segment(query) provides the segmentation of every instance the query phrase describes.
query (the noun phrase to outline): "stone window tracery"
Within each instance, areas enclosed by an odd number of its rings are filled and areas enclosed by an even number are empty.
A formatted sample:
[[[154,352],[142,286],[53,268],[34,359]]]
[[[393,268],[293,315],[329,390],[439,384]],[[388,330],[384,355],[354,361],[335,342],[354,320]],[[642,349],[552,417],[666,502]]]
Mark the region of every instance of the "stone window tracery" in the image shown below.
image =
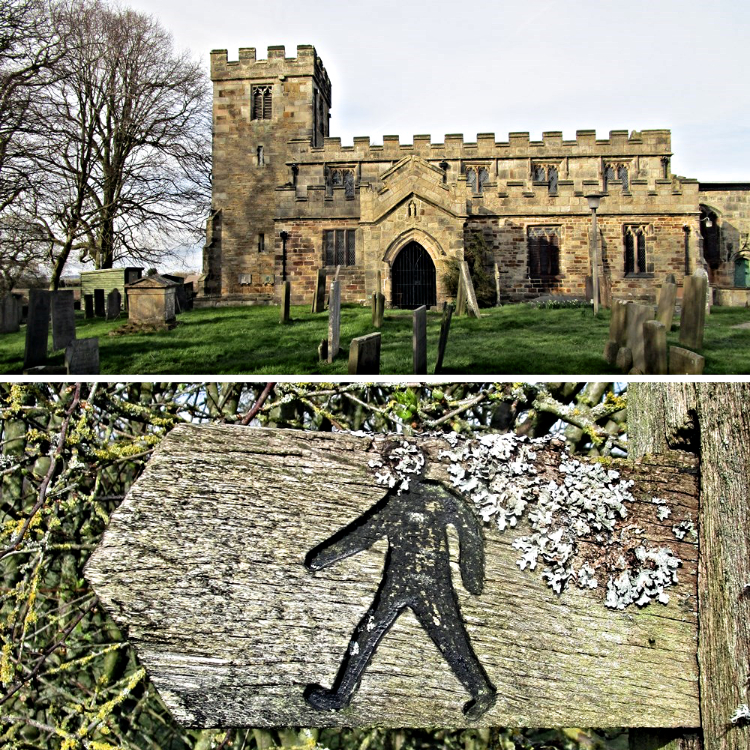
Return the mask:
[[[548,164],[534,163],[531,170],[532,182],[537,183],[546,183],[550,194],[557,194],[559,176],[558,171],[558,166],[555,164]]]
[[[343,187],[345,196],[349,200],[355,198],[355,190],[356,182],[354,169],[350,168],[326,168],[325,174],[326,188],[326,195],[333,196],[333,187]]]
[[[560,272],[559,262],[560,230],[559,226],[537,226],[527,228],[528,274],[530,278],[558,276]]]
[[[324,230],[323,235],[324,261],[326,266],[354,266],[356,262],[355,243],[356,229],[337,229],[335,230]]]
[[[252,105],[251,110],[251,116],[253,120],[270,120],[272,116],[272,89],[271,85],[252,85],[251,100]]]
[[[621,184],[623,192],[629,190],[629,169],[627,164],[623,163],[607,163],[604,168],[603,183],[603,188],[606,193],[609,185],[617,182]]]
[[[483,194],[484,186],[489,180],[489,169],[484,166],[473,166],[466,166],[466,174],[467,186],[471,187],[473,195]]]
[[[626,275],[640,274],[644,274],[648,272],[646,239],[648,232],[648,226],[644,225],[626,225],[624,228],[624,270]]]

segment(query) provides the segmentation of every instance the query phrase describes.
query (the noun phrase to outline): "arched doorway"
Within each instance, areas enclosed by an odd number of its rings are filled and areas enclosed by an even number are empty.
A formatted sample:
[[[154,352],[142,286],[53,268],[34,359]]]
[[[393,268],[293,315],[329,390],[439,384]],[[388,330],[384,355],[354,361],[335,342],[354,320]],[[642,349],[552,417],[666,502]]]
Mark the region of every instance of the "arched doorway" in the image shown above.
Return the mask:
[[[392,306],[398,308],[415,309],[423,305],[431,307],[436,305],[436,270],[433,262],[428,253],[419,243],[412,241],[405,245],[397,255],[392,266]]]

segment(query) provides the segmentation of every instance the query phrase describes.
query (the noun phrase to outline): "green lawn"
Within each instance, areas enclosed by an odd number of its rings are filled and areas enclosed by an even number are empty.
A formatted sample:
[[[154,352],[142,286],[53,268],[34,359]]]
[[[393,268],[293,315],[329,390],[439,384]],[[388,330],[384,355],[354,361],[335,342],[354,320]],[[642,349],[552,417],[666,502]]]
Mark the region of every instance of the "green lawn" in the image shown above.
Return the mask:
[[[192,310],[178,316],[179,326],[168,332],[117,336],[107,334],[125,324],[125,320],[110,322],[77,318],[77,337],[99,336],[102,374],[184,375],[261,374],[303,374],[346,375],[350,339],[373,332],[370,309],[346,304],[342,309],[341,351],[333,364],[318,362],[317,349],[320,340],[327,336],[328,313],[312,315],[307,306],[292,307],[293,322],[284,326],[278,323],[278,307],[239,307]],[[541,374],[584,375],[616,373],[601,358],[608,335],[609,311],[603,309],[596,320],[590,309],[538,309],[523,304],[484,310],[482,320],[465,317],[453,319],[444,362],[445,374]],[[732,327],[750,320],[750,308],[714,308],[706,323],[705,340],[706,374],[750,374],[750,330]],[[405,310],[388,310],[382,329],[381,374],[411,374],[412,313]],[[0,373],[21,374],[25,334],[24,326],[19,333],[0,336]],[[442,314],[428,313],[428,373],[433,373]],[[668,344],[679,345],[677,323],[668,337]],[[62,351],[50,355],[49,364],[64,364]]]

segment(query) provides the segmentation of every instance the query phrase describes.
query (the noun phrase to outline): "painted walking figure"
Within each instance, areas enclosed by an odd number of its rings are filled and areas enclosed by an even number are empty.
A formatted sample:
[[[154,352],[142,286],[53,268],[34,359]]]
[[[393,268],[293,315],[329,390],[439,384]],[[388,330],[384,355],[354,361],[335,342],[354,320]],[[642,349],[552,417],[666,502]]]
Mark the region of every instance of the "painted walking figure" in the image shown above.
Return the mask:
[[[459,562],[463,585],[471,594],[481,594],[484,580],[484,548],[480,525],[462,499],[437,483],[421,482],[410,491],[398,496],[392,492],[355,521],[312,550],[304,561],[309,570],[317,571],[368,548],[385,536],[389,541],[382,581],[370,608],[353,633],[350,644],[332,688],[309,685],[304,693],[307,702],[319,710],[339,710],[349,704],[379,643],[402,611],[410,608],[472,698],[462,708],[469,719],[477,719],[495,704],[496,691],[474,653],[460,613],[459,604],[452,582],[447,532],[447,526],[452,525],[457,530],[460,544]]]

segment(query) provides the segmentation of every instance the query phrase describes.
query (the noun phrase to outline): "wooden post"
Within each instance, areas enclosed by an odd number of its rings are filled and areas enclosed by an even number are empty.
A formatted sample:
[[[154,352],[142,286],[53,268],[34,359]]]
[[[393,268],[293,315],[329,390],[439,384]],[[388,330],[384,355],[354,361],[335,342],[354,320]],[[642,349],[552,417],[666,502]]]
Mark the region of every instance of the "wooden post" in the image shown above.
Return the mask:
[[[696,460],[691,455],[643,458],[642,462],[574,459],[554,437],[532,441],[512,435],[424,438],[181,424],[170,431],[117,511],[85,571],[102,603],[128,635],[175,719],[192,726],[598,726],[697,727],[699,722],[695,603],[697,546],[689,535],[677,540],[670,529],[697,515]]]
[[[678,451],[690,451],[700,456],[700,512],[693,523],[699,534],[699,565],[698,610],[700,622],[698,652],[702,729],[705,750],[743,750],[750,746],[750,722],[736,716],[737,708],[750,703],[750,588],[750,537],[748,530],[750,507],[750,383],[632,383],[629,392],[628,423],[631,458],[662,455],[680,458]]]
[[[451,320],[453,312],[453,305],[449,303],[444,303],[443,308],[443,317],[442,317],[437,359],[435,367],[434,374],[441,374],[443,365],[445,350],[450,329]]]

